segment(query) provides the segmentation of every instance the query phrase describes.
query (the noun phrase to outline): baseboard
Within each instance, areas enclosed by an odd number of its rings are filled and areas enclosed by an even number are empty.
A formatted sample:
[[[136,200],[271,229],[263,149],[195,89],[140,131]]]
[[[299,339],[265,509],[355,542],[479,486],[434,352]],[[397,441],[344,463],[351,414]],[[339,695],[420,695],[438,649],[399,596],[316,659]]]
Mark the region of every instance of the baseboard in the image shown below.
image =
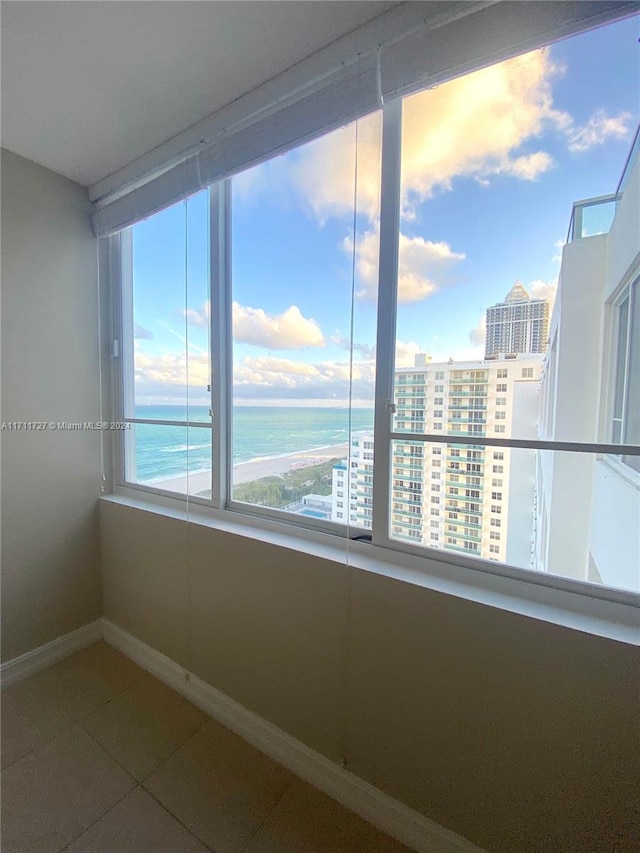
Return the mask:
[[[460,836],[442,827],[392,798],[350,772],[344,769],[203,681],[180,665],[109,621],[103,619],[103,638],[111,645],[267,755],[369,822],[419,853],[482,853],[481,849]]]
[[[0,665],[0,682],[3,689],[53,664],[101,639],[103,635],[103,620],[99,619],[86,625]]]

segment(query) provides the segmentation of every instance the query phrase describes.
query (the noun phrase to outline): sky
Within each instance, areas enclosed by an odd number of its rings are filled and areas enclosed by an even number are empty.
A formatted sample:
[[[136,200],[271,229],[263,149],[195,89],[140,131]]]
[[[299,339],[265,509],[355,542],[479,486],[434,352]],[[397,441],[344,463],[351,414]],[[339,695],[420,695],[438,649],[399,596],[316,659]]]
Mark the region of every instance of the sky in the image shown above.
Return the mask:
[[[634,17],[524,55],[406,98],[403,103],[402,154],[402,199],[395,365],[410,366],[416,352],[428,352],[434,361],[482,359],[484,343],[484,311],[503,299],[518,278],[533,296],[553,299],[573,201],[615,192],[640,115],[640,16]],[[232,184],[232,264],[234,405],[371,406],[374,398],[381,115],[377,113],[234,177]],[[209,228],[206,190],[133,227],[136,405],[208,405],[206,385],[210,381],[208,275]]]

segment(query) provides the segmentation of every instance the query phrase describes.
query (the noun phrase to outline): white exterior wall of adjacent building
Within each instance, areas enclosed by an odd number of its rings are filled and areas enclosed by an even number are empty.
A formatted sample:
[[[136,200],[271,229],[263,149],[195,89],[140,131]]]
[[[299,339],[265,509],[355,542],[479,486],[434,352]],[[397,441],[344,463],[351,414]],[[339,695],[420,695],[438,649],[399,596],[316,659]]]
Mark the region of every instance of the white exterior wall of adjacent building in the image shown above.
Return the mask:
[[[557,297],[550,328],[550,346],[542,384],[540,437],[567,441],[612,442],[611,426],[614,344],[612,304],[620,292],[640,274],[640,159],[632,170],[609,233],[575,240],[564,248]],[[537,454],[537,494],[536,569],[628,589],[640,590],[640,474],[616,457],[549,451]]]

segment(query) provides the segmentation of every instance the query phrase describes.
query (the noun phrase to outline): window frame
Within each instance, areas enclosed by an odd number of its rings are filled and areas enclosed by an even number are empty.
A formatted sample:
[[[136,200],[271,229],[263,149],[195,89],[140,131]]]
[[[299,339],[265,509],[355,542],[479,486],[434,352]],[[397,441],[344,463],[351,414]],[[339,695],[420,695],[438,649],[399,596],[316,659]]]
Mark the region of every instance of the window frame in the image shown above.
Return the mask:
[[[231,301],[231,177],[209,187],[210,213],[211,361],[212,499],[180,494],[129,481],[125,477],[126,438],[121,431],[114,432],[113,475],[114,493],[134,497],[141,493],[168,506],[193,505],[200,510],[210,510],[215,518],[252,519],[269,530],[274,522],[278,529],[350,539],[368,540],[380,553],[422,558],[427,574],[431,563],[450,564],[479,573],[626,604],[638,604],[639,593],[518,567],[485,558],[409,542],[393,537],[392,507],[393,479],[393,442],[454,445],[472,443],[480,447],[538,449],[620,455],[621,451],[640,456],[640,447],[599,443],[511,439],[467,433],[397,432],[393,429],[395,374],[395,350],[400,204],[400,182],[402,131],[402,97],[387,101],[382,109],[382,151],[379,262],[379,287],[377,317],[374,435],[373,508],[371,530],[232,500],[231,490],[232,348]],[[110,273],[112,289],[114,351],[112,381],[115,419],[133,423],[141,420],[125,416],[124,402],[127,383],[124,359],[126,323],[130,314],[126,299],[132,285],[124,271],[128,248],[128,229],[103,239],[109,241]]]

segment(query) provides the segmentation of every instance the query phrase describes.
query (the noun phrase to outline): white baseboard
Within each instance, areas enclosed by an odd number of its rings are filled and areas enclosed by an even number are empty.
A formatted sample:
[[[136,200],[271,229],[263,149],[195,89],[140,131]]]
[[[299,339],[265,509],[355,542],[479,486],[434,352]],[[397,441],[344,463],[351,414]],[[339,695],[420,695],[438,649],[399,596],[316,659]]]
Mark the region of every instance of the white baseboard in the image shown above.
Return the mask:
[[[109,621],[103,619],[103,638],[110,644],[264,753],[369,822],[419,853],[482,853],[481,849],[460,836],[444,828],[385,794],[373,786],[336,764],[203,681],[172,660]]]
[[[17,657],[5,663],[0,666],[0,681],[3,688],[15,683],[61,660],[77,651],[103,638],[103,620],[99,619],[86,625],[33,650]]]

